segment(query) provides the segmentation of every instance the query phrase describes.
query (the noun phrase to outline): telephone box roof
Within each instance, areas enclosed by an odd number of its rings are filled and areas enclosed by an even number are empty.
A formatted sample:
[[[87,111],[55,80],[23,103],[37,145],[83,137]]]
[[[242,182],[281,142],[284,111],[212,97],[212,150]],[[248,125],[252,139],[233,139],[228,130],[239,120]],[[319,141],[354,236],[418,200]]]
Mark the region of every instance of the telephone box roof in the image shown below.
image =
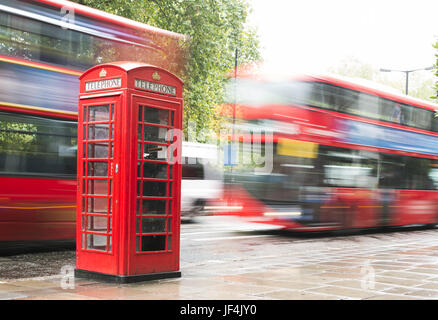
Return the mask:
[[[171,74],[182,83],[184,82],[178,77],[165,69],[152,65],[144,63],[137,62],[131,61],[116,61],[114,62],[101,64],[93,67],[85,71],[85,72],[78,78],[81,79],[87,74],[96,69],[108,67],[118,68],[126,72],[129,72],[135,69],[142,68],[148,68],[159,69],[164,72]]]

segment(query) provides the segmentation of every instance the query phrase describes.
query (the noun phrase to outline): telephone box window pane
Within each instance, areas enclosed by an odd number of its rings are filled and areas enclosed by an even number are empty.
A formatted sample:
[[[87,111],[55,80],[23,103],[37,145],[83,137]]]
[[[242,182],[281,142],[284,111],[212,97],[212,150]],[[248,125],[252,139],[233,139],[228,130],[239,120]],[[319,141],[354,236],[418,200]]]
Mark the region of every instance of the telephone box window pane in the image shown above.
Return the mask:
[[[142,194],[141,193],[141,180],[137,180],[137,195],[139,198]]]
[[[167,179],[167,169],[168,165],[167,164],[157,163],[146,163],[145,161],[143,169],[143,178],[152,178],[163,179]]]
[[[165,250],[166,238],[166,236],[162,235],[154,235],[150,236],[142,236],[141,239],[141,245],[142,251],[160,251]]]
[[[108,199],[106,198],[95,198],[89,197],[87,203],[88,201],[87,212],[89,213],[107,214],[108,204]]]
[[[138,125],[138,138],[136,139],[141,140],[142,138],[142,125]]]
[[[172,185],[173,185],[171,181],[169,184],[169,197],[172,196],[173,192]]]
[[[172,248],[171,243],[172,245],[172,237],[170,234],[168,237],[168,250],[171,250]]]
[[[143,158],[142,145],[141,143],[138,143],[138,147],[137,151],[138,159],[142,160],[141,159]]]
[[[97,124],[95,125],[88,125],[88,140],[108,140],[109,138],[109,129],[108,124]]]
[[[111,104],[111,120],[114,120],[114,104]]]
[[[86,143],[83,143],[83,147],[82,150],[83,154],[83,158],[86,158]]]
[[[111,251],[112,249],[112,236],[109,236],[109,247],[108,251]]]
[[[86,123],[87,121],[87,116],[86,118],[87,112],[87,108],[88,107],[84,106],[83,111],[83,122]],[[85,135],[83,138],[85,139]]]
[[[161,200],[147,199],[143,199],[143,211],[142,209],[143,214],[152,214],[156,215],[161,214],[165,215],[166,213],[166,204],[167,200]]]
[[[143,122],[143,110],[142,106],[139,106],[138,111],[138,120],[139,124],[141,122]]]
[[[102,251],[106,251],[107,245],[107,236],[105,235],[87,234],[87,249],[98,250]]]
[[[143,184],[143,196],[156,196],[160,197],[161,196],[165,197],[166,196],[167,182],[155,181],[144,181]]]
[[[141,181],[139,181],[141,180],[137,181],[137,196],[141,196]]]
[[[112,219],[110,215],[109,220],[109,233],[112,233]]]
[[[81,230],[84,231],[85,229],[85,217],[83,214],[81,217],[82,219]]]
[[[106,232],[107,230],[107,218],[105,217],[100,217],[87,215],[87,231],[100,232]]]
[[[173,177],[173,165],[169,165],[169,179],[172,179]]]
[[[100,106],[89,106],[88,109],[88,122],[107,121],[109,121],[109,106],[107,105],[104,105]]]
[[[88,146],[88,158],[108,158],[108,143],[89,143]]]
[[[168,232],[171,233],[172,231],[172,218],[169,218],[168,221]]]
[[[168,215],[172,215],[172,200],[169,200],[168,203]]]
[[[87,190],[88,194],[95,195],[107,195],[108,193],[108,180],[96,180],[88,179],[87,182],[88,180],[87,186],[88,184]]]
[[[159,160],[166,161],[167,159],[168,152],[168,148],[169,147],[160,145],[144,144],[144,148],[143,157],[144,160]]]
[[[106,162],[88,162],[88,176],[108,176],[108,163]]]
[[[171,124],[169,125],[174,126],[174,111],[172,111],[170,112],[171,116]]]
[[[142,233],[159,233],[166,232],[166,218],[156,217],[158,218],[143,218],[142,221]]]
[[[136,214],[139,215],[141,214],[141,200],[139,199],[137,199],[136,204]]]
[[[144,141],[156,142],[163,143],[167,143],[168,139],[168,128],[144,125]]]
[[[164,109],[160,109],[148,107],[145,107],[144,120],[144,122],[153,123],[157,124],[168,125],[169,111]]]
[[[142,177],[141,169],[142,167],[141,162],[137,162],[137,177],[140,178]]]

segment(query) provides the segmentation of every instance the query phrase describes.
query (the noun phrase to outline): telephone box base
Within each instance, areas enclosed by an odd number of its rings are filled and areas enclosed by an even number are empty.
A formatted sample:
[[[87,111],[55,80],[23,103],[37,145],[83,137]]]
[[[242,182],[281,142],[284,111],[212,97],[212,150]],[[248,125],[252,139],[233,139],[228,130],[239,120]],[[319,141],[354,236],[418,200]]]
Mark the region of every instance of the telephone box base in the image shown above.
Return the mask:
[[[84,270],[79,269],[75,269],[75,277],[79,278],[83,278],[115,283],[130,283],[147,281],[163,279],[172,278],[176,278],[181,277],[181,272],[179,271],[146,274],[134,275],[113,275]]]

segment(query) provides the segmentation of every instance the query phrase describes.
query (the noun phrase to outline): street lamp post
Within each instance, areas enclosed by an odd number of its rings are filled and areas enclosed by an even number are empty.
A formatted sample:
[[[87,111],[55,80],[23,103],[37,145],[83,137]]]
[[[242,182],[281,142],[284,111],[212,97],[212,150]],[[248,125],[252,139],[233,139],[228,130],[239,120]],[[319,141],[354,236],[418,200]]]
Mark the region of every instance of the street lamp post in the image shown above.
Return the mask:
[[[385,69],[381,68],[380,71],[383,72],[402,72],[406,74],[406,87],[405,91],[407,96],[408,94],[408,89],[409,73],[422,70],[432,70],[433,68],[433,66],[428,67],[424,68],[409,70],[395,70]]]

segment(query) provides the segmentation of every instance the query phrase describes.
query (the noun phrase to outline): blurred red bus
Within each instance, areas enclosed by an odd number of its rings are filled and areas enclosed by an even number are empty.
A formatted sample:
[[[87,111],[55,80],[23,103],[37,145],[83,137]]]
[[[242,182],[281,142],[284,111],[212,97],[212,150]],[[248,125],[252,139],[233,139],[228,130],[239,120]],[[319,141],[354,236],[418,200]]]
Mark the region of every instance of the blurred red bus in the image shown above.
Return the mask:
[[[41,0],[2,0],[0,6],[0,219],[0,241],[75,239],[76,177],[76,136],[79,83],[78,76],[85,70],[94,65],[107,62],[129,60],[157,65],[180,75],[185,57],[180,43],[186,38],[182,35],[155,28],[67,1]]]
[[[438,106],[359,81],[335,76],[300,75],[280,80],[274,80],[261,74],[248,73],[233,80],[230,86],[229,104],[223,106],[222,112],[230,117],[235,102],[236,125],[234,141],[241,140],[236,151],[240,159],[254,157],[255,140],[263,141],[258,148],[265,161],[272,161],[268,171],[259,170],[264,166],[238,164],[238,160],[228,171],[224,197],[218,201],[218,206],[230,214],[245,216],[251,221],[272,224],[289,229],[304,231],[375,228],[380,227],[414,225],[435,225],[438,221],[438,119],[434,116]],[[266,135],[261,131],[272,132],[272,143],[263,142]]]

